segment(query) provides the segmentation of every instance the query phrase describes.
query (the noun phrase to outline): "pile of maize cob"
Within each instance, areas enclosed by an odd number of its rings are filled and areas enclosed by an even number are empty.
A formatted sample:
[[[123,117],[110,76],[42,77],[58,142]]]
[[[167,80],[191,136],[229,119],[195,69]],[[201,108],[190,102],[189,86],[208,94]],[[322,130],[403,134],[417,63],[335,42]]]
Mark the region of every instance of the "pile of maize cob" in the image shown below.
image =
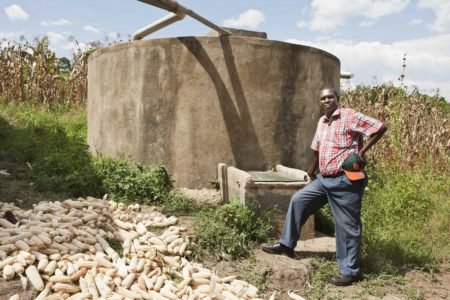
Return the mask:
[[[258,289],[234,275],[221,278],[214,272],[197,263],[189,262],[186,258],[191,254],[188,249],[189,239],[182,226],[177,225],[178,219],[173,216],[167,217],[154,208],[145,207],[145,211],[137,204],[127,206],[121,203],[88,197],[75,200],[70,199],[60,202],[41,202],[34,205],[33,209],[23,210],[9,203],[0,203],[0,268],[3,278],[10,280],[18,276],[21,280],[24,288],[30,283],[39,293],[35,299],[214,299],[258,299]],[[120,241],[124,250],[121,256],[107,242],[112,239]],[[148,230],[148,228],[161,228],[162,234],[158,235]],[[5,213],[14,216],[15,220],[11,222],[4,217]],[[20,299],[17,294],[9,299]]]

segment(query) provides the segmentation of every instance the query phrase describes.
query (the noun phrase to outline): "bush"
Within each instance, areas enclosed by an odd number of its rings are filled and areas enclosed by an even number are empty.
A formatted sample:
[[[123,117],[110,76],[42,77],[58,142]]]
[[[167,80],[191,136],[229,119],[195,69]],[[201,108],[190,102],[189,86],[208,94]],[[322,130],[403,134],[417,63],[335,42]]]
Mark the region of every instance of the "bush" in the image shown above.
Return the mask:
[[[196,215],[195,229],[198,235],[198,244],[201,250],[206,252],[214,256],[219,259],[235,259],[248,254],[249,249],[257,243],[267,240],[272,230],[271,219],[271,211],[268,211],[263,214],[257,214],[252,207],[242,205],[237,201],[233,201],[215,209],[209,208],[202,208]]]
[[[179,192],[177,189],[172,189],[168,194],[165,199],[161,204],[163,211],[167,213],[186,214],[191,214],[197,210],[198,206]]]
[[[449,193],[446,187],[450,186],[449,177],[429,174],[388,172],[388,170],[373,170],[369,186],[363,204],[362,218],[364,226],[363,241],[363,253],[366,258],[365,263],[367,268],[376,270],[394,268],[406,265],[424,266],[441,262],[449,259],[450,247],[448,243],[450,239],[450,221],[448,217],[450,213]]]
[[[103,189],[115,200],[127,202],[135,202],[145,204],[149,204],[162,203],[168,195],[172,188],[172,183],[164,167],[160,166],[147,170],[141,167],[132,165],[125,160],[114,159],[106,157],[95,160],[95,169],[102,183]]]

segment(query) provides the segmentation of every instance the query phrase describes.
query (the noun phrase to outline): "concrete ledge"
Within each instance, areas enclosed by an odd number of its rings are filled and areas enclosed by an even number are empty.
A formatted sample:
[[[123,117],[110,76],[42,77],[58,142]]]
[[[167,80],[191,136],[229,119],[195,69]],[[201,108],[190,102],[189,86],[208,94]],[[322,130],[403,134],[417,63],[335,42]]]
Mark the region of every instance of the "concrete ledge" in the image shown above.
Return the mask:
[[[285,216],[288,209],[291,197],[296,191],[304,187],[309,182],[305,171],[297,169],[288,168],[278,164],[274,171],[292,179],[290,182],[272,181],[259,181],[254,178],[246,171],[221,163],[218,166],[218,171],[221,193],[224,202],[230,201],[234,199],[238,200],[244,205],[250,205],[260,212],[270,209],[274,209],[274,225],[275,233],[279,235],[284,225]],[[314,218],[312,215],[303,226],[301,234],[301,239],[308,239],[315,237],[314,224]],[[269,173],[273,171],[266,171]]]

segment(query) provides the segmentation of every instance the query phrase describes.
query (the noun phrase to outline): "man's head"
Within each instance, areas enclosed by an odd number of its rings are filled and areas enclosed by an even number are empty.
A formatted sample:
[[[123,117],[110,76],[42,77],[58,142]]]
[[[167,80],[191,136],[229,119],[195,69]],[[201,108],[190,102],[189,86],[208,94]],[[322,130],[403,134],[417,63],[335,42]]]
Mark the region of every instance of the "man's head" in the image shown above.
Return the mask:
[[[325,88],[320,91],[320,98],[321,106],[322,106],[324,110],[326,115],[329,116],[337,109],[339,101],[339,97],[335,89],[333,88]]]

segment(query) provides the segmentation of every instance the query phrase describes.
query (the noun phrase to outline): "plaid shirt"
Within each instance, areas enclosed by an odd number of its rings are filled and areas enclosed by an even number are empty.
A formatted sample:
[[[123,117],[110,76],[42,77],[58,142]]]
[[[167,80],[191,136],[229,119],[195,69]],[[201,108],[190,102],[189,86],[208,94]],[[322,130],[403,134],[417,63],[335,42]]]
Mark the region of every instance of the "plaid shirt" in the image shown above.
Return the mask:
[[[382,127],[383,123],[375,119],[365,115],[352,109],[338,107],[333,113],[330,119],[323,115],[319,120],[315,135],[311,145],[312,150],[319,152],[319,171],[325,176],[334,175],[342,171],[341,165],[350,153],[354,152],[358,153],[363,146],[363,136],[369,136],[377,132]]]

